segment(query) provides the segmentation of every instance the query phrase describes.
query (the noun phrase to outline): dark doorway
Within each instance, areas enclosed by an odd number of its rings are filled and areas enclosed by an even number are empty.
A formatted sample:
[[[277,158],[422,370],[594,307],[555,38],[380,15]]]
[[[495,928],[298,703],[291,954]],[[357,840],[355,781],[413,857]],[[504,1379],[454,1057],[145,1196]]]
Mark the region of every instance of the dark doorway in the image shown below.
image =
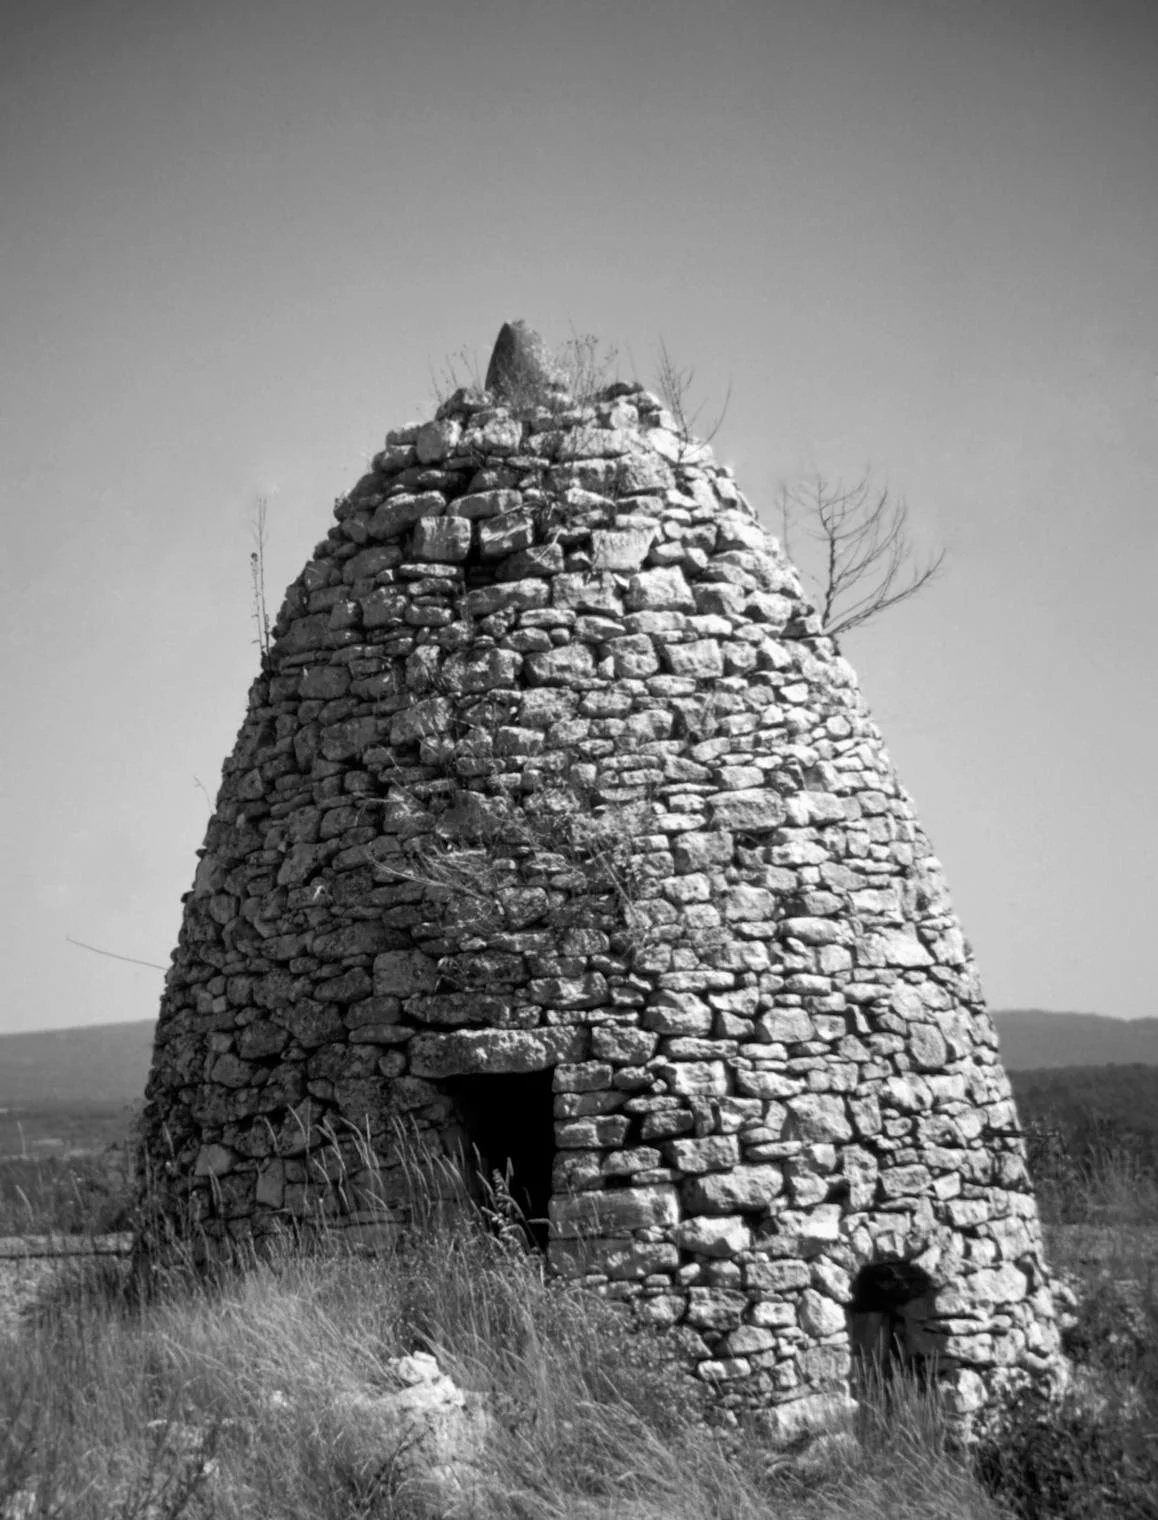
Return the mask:
[[[485,1208],[500,1209],[507,1194],[524,1221],[527,1234],[538,1249],[546,1249],[548,1230],[547,1217],[554,1157],[554,1119],[553,1074],[551,1069],[523,1074],[490,1074],[449,1079],[444,1085],[456,1106],[467,1139],[463,1165]]]
[[[889,1381],[903,1371],[926,1379],[933,1371],[934,1347],[925,1324],[929,1317],[934,1286],[928,1274],[919,1267],[898,1259],[865,1266],[856,1277],[850,1309],[850,1338],[854,1361],[854,1373],[861,1388]]]

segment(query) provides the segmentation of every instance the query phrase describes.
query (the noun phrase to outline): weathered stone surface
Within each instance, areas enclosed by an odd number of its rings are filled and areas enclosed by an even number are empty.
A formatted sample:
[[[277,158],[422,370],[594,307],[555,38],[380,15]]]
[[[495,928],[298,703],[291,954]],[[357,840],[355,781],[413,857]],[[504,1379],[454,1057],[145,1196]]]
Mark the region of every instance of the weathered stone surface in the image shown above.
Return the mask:
[[[543,1157],[538,1208],[550,1214],[549,1263],[671,1330],[726,1408],[743,1413],[787,1400],[782,1424],[847,1396],[851,1339],[870,1334],[875,1271],[925,1273],[902,1307],[916,1347],[937,1350],[962,1420],[1009,1369],[1044,1377],[1057,1354],[1047,1275],[1016,1117],[969,953],[936,862],[845,663],[731,477],[639,387],[620,384],[593,398],[564,399],[538,340],[516,327],[497,345],[492,394],[461,390],[429,421],[394,430],[288,594],[223,779],[166,986],[143,1127],[172,1219],[196,1219],[207,1250],[323,1208],[344,1219],[345,1195],[327,1198],[322,1138],[360,1133],[391,1183],[383,1215],[350,1228],[393,1228],[404,1199],[398,1128],[438,1153],[493,1148],[488,1103],[529,1128],[525,1152]]]
[[[685,1184],[684,1193],[685,1208],[691,1214],[722,1214],[739,1210],[754,1211],[768,1210],[783,1187],[783,1174],[776,1165],[740,1165],[727,1172],[696,1177]]]
[[[365,1471],[390,1471],[392,1492],[416,1520],[462,1520],[477,1512],[484,1492],[483,1481],[496,1431],[496,1420],[484,1396],[462,1390],[439,1366],[436,1358],[422,1351],[385,1361],[382,1388],[339,1393],[340,1425],[350,1442],[349,1461]]]
[[[419,519],[415,525],[412,551],[416,559],[437,562],[459,562],[467,558],[471,545],[472,531],[470,522],[461,517],[429,517]]]
[[[370,536],[377,540],[392,539],[409,529],[421,518],[444,513],[446,502],[438,492],[429,492],[416,495],[395,497],[382,504],[375,512],[369,526]]]
[[[681,569],[672,567],[643,571],[632,578],[624,603],[627,610],[633,612],[661,610],[691,612],[695,611],[695,599]]]
[[[547,1069],[562,1060],[574,1059],[583,1052],[584,1038],[581,1032],[565,1027],[556,1029],[463,1031],[445,1035],[416,1035],[410,1043],[410,1071],[421,1077],[440,1077],[480,1073],[522,1073]]]
[[[739,1163],[739,1144],[735,1136],[721,1135],[689,1140],[676,1140],[669,1143],[667,1150],[671,1164],[687,1175],[729,1170]]]
[[[436,963],[419,951],[389,951],[376,956],[373,965],[374,992],[378,995],[390,995],[404,997],[414,994],[433,991],[438,979]]]
[[[592,535],[592,562],[594,570],[627,571],[639,570],[645,560],[657,531],[654,525],[618,531],[595,531]]]
[[[751,788],[715,794],[707,799],[711,812],[711,822],[717,828],[725,830],[761,832],[777,827],[784,819],[784,803],[778,793],[762,789]]]
[[[807,1141],[851,1141],[853,1132],[843,1099],[835,1095],[811,1093],[786,1100],[789,1116],[788,1124],[792,1133]]]
[[[748,1249],[751,1242],[751,1231],[741,1215],[732,1215],[724,1217],[702,1217],[685,1220],[676,1231],[678,1243],[683,1250],[714,1258],[731,1258]]]
[[[552,1226],[562,1238],[587,1236],[618,1235],[637,1229],[675,1225],[679,1216],[678,1203],[674,1187],[658,1185],[576,1195],[571,1198],[555,1198],[551,1200],[550,1211]]]
[[[485,379],[485,386],[498,400],[506,400],[515,405],[542,403],[563,389],[562,376],[542,338],[523,319],[503,324],[491,355]]]

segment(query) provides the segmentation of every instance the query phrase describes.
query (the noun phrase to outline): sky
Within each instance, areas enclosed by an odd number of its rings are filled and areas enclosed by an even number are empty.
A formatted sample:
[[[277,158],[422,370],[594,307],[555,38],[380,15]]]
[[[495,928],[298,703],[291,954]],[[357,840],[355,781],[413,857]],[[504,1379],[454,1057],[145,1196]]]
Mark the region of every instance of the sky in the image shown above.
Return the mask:
[[[908,504],[919,545],[948,550],[944,575],[920,597],[848,637],[844,646],[945,870],[991,1004],[1153,1016],[1152,941],[1157,915],[1155,592],[1158,558],[1158,9],[1148,0],[457,0],[261,0],[0,0],[0,523],[7,590],[3,599],[0,1032],[155,1017],[162,973],[74,946],[167,964],[214,795],[257,668],[248,579],[254,504],[269,497],[268,587],[275,606],[390,427],[432,415],[440,380],[485,362],[501,322],[523,316],[555,343],[592,332],[618,351],[618,374],[652,383],[661,342],[694,377],[705,419],[732,397],[714,446],[771,527],[778,488],[815,472],[846,481],[868,469]]]

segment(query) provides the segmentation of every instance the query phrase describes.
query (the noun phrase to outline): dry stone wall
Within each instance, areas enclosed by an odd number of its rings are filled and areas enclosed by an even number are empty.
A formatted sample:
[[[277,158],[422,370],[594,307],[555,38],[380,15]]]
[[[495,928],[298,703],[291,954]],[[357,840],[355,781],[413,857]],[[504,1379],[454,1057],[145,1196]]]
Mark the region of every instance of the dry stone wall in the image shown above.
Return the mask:
[[[457,392],[430,423],[394,430],[288,594],[222,785],[167,983],[148,1095],[146,1137],[168,1210],[208,1240],[248,1237],[317,1211],[353,1232],[407,1216],[407,1178],[396,1151],[399,1128],[452,1156],[473,1140],[513,1157],[550,1224],[542,1230],[552,1268],[619,1299],[671,1334],[724,1406],[768,1409],[784,1433],[847,1397],[859,1362],[878,1356],[937,1366],[963,1416],[1011,1372],[1050,1376],[1059,1364],[1049,1285],[1017,1118],[971,959],[941,874],[844,659],[821,631],[796,575],[725,469],[639,386],[616,384],[587,405],[508,406],[489,393]]]

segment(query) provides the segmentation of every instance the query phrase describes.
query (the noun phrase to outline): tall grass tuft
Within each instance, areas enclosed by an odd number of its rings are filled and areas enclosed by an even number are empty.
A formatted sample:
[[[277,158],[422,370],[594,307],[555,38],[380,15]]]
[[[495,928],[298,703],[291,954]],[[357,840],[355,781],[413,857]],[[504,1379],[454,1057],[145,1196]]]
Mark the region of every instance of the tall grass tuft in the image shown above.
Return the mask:
[[[107,1286],[58,1296],[3,1347],[0,1363],[0,1514],[8,1520],[55,1516],[78,1520],[259,1520],[327,1520],[412,1514],[413,1497],[398,1488],[396,1455],[375,1436],[374,1401],[392,1385],[391,1359],[412,1351],[429,1351],[460,1386],[484,1396],[495,1417],[493,1436],[469,1515],[486,1520],[843,1520],[998,1520],[1001,1513],[950,1446],[930,1394],[902,1383],[869,1399],[859,1436],[832,1435],[801,1465],[772,1450],[756,1425],[717,1430],[705,1422],[701,1388],[674,1359],[670,1339],[633,1326],[619,1307],[548,1276],[511,1228],[488,1229],[485,1214],[510,1215],[494,1192],[473,1212],[437,1178],[417,1190],[420,1226],[377,1255],[349,1247],[335,1229],[281,1240],[208,1274],[179,1264],[144,1298]]]

